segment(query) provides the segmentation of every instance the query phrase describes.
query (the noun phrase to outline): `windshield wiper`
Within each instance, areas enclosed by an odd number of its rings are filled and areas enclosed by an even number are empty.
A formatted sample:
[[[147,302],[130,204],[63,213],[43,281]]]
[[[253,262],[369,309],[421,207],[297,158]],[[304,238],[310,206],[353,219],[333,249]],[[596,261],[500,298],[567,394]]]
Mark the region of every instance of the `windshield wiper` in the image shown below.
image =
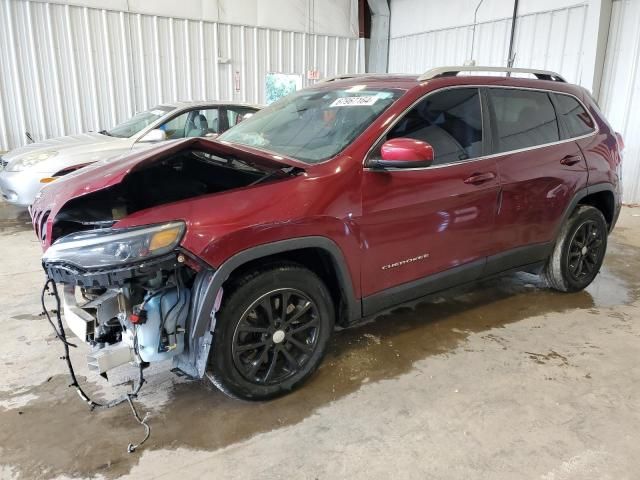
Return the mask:
[[[222,157],[217,155],[206,152],[198,151],[193,151],[193,155],[207,162],[213,162],[217,164],[221,164],[226,167],[231,168],[237,168],[237,165],[234,165],[234,163],[245,167],[251,170],[260,172],[263,171],[251,163],[237,158],[233,156],[226,157]]]
[[[108,136],[114,136],[112,135],[106,130],[102,130],[97,133]]]
[[[288,166],[272,171],[268,173],[262,177],[248,185],[251,186],[261,183],[268,179],[272,178],[278,174],[284,174],[288,176],[295,176],[300,172],[304,170],[300,168],[292,166]]]

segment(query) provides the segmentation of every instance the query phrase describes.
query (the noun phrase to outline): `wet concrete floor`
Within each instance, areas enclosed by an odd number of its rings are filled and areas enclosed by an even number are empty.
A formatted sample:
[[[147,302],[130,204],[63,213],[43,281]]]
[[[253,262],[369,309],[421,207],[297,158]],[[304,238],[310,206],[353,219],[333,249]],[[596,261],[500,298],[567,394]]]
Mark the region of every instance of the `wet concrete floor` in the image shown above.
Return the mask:
[[[418,411],[451,413],[442,401],[477,381],[482,392],[495,382],[495,391],[507,390],[499,399],[482,403],[482,410],[500,408],[501,402],[509,402],[509,388],[503,384],[510,368],[540,368],[536,382],[557,378],[560,370],[576,368],[573,356],[553,345],[563,342],[583,355],[599,354],[598,338],[615,329],[630,337],[630,352],[623,352],[629,362],[637,361],[638,346],[637,305],[640,288],[640,217],[640,209],[625,209],[620,225],[611,239],[605,265],[597,280],[584,292],[563,295],[549,290],[536,276],[523,273],[486,281],[472,288],[459,289],[390,311],[356,327],[337,332],[321,368],[303,388],[274,402],[252,403],[229,399],[207,383],[183,380],[159,369],[152,370],[139,403],[141,412],[150,412],[152,436],[141,453],[127,454],[126,445],[141,438],[142,432],[125,405],[108,411],[90,411],[70,387],[63,362],[58,359],[62,352],[46,321],[39,316],[39,291],[44,278],[39,268],[39,248],[30,230],[29,217],[0,203],[0,251],[4,257],[0,273],[1,323],[6,343],[0,350],[0,478],[117,477],[127,474],[140,478],[172,477],[171,470],[179,464],[181,476],[197,475],[190,462],[201,468],[205,457],[214,471],[224,465],[225,478],[257,477],[272,478],[350,478],[370,475],[349,471],[349,465],[375,465],[375,450],[340,459],[338,471],[327,465],[352,447],[346,437],[355,429],[363,429],[356,443],[368,446],[389,436],[390,450],[403,447],[403,434],[394,430],[397,420],[377,422],[376,410],[397,411],[399,415],[420,424]],[[431,473],[435,478],[466,478],[488,475],[495,460],[482,457],[483,443],[493,441],[478,433],[475,458],[458,477],[453,465],[427,462],[419,448],[410,459],[396,457],[379,467],[380,478],[397,474],[396,478],[422,478]],[[537,463],[539,454],[548,455],[547,478],[589,478],[588,473],[616,472],[610,456],[590,456],[583,465],[563,467],[562,458],[555,458],[550,444],[531,455],[530,462]],[[269,436],[298,439],[311,449],[321,436],[326,463],[306,464],[304,453],[296,453],[294,462],[284,461],[280,470],[271,463],[283,452]],[[72,355],[89,392],[103,399],[115,395],[103,380],[87,373],[81,347]],[[264,465],[228,465],[223,452],[242,445],[265,452]],[[322,413],[374,402],[365,423],[339,434],[351,419]],[[444,382],[437,401],[415,393],[430,383]],[[495,446],[499,450],[520,448],[527,438],[514,433],[513,445]],[[421,409],[400,408],[404,389]],[[589,319],[558,332],[557,327],[575,316]],[[518,478],[541,478],[524,464],[519,472]],[[634,418],[629,434],[640,436],[640,422]],[[603,387],[609,403],[616,405],[616,392]],[[578,374],[581,383],[598,374],[589,370]],[[523,344],[514,353],[509,332]],[[585,341],[585,322],[595,331]],[[535,425],[542,412],[528,412]],[[172,458],[170,465],[158,469],[165,458]],[[579,476],[561,476],[572,468]],[[473,376],[459,378],[459,371],[467,371]],[[460,445],[453,441],[448,447],[454,452]],[[473,354],[471,363],[458,363]],[[428,437],[428,424],[420,428]],[[433,381],[434,372],[445,372]],[[509,429],[508,417],[501,429]],[[639,373],[634,364],[628,370]],[[543,398],[553,398],[553,391]]]

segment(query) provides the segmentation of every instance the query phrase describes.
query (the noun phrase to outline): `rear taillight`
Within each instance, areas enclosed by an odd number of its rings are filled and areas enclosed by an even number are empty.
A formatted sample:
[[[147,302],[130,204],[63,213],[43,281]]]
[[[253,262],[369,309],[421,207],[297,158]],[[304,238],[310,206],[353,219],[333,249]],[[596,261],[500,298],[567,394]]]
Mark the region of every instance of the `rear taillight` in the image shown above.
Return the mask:
[[[624,151],[625,144],[622,136],[619,132],[615,132],[616,137],[619,151],[622,152]]]

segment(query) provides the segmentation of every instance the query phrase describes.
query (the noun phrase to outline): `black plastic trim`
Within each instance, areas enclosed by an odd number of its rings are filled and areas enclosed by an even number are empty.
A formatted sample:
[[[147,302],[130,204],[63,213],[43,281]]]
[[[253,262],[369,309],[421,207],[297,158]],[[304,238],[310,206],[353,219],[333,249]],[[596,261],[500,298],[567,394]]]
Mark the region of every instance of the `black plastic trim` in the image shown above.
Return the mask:
[[[475,261],[416,280],[393,287],[371,295],[362,299],[363,311],[363,315],[368,316],[396,305],[420,298],[427,295],[479,279],[485,267],[486,259],[483,259]]]
[[[565,211],[557,227],[555,234],[556,239],[563,224],[565,223],[580,201],[589,195],[604,191],[608,191],[612,193],[614,197],[614,209],[613,216],[614,220],[618,217],[620,208],[620,204],[619,204],[613,184],[606,182],[588,186],[577,191]],[[612,221],[610,227],[610,231],[612,230],[616,221]]]
[[[71,264],[63,263],[43,263],[43,267],[48,277],[58,283],[65,283],[74,284],[83,287],[90,287],[94,288],[103,287],[123,286],[128,280],[153,274],[159,270],[168,270],[176,268],[182,264],[177,261],[177,257],[175,251],[173,253],[160,257],[133,264],[124,265],[119,267],[95,269],[83,269]]]
[[[330,238],[319,236],[308,236],[289,239],[261,245],[239,252],[220,265],[199,294],[198,310],[194,312],[195,316],[193,327],[191,331],[191,338],[197,338],[204,334],[210,323],[210,316],[213,309],[216,296],[218,291],[233,272],[239,267],[251,261],[272,255],[305,248],[319,248],[330,254],[336,271],[338,275],[339,285],[347,307],[347,322],[351,322],[361,318],[362,314],[361,306],[354,293],[351,278],[348,271],[346,261],[339,247]]]
[[[515,269],[545,260],[551,255],[554,245],[550,242],[536,244],[523,246],[508,250],[495,255],[489,256],[484,270],[481,277],[486,277]]]
[[[512,271],[537,269],[538,265],[549,257],[553,249],[553,243],[541,243],[517,248],[441,272],[382,291],[364,298],[363,303],[363,315],[372,315],[385,309],[441,291],[465,284],[472,283],[488,277]]]
[[[494,152],[494,141],[495,135],[493,131],[495,120],[492,106],[489,99],[489,94],[486,88],[482,87],[478,88],[481,103],[482,123],[482,132],[483,138],[482,143],[483,157],[490,155]]]

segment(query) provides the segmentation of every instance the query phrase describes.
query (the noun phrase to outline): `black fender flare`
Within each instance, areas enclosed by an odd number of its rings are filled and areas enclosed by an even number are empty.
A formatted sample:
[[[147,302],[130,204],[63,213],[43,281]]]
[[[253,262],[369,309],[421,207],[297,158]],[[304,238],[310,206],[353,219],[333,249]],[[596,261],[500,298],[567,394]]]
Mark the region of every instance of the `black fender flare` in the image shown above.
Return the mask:
[[[615,200],[616,192],[613,184],[606,182],[585,187],[577,191],[576,192],[564,212],[560,222],[556,227],[556,229],[554,237],[557,242],[557,237],[560,231],[560,230],[576,207],[581,200],[592,194],[604,191],[608,191],[613,194]],[[613,221],[611,227],[612,229],[618,213],[614,211],[614,223]],[[614,208],[618,208],[614,201]]]
[[[199,273],[200,279],[198,283],[198,288],[194,288],[194,301],[192,311],[192,325],[190,329],[190,345],[205,333],[211,322],[217,293],[223,284],[236,269],[248,262],[276,254],[306,248],[320,248],[329,254],[338,277],[339,286],[346,304],[349,323],[362,317],[361,301],[355,297],[352,280],[343,253],[336,243],[327,237],[317,236],[305,236],[259,245],[242,251],[230,257],[216,269],[208,269]]]

